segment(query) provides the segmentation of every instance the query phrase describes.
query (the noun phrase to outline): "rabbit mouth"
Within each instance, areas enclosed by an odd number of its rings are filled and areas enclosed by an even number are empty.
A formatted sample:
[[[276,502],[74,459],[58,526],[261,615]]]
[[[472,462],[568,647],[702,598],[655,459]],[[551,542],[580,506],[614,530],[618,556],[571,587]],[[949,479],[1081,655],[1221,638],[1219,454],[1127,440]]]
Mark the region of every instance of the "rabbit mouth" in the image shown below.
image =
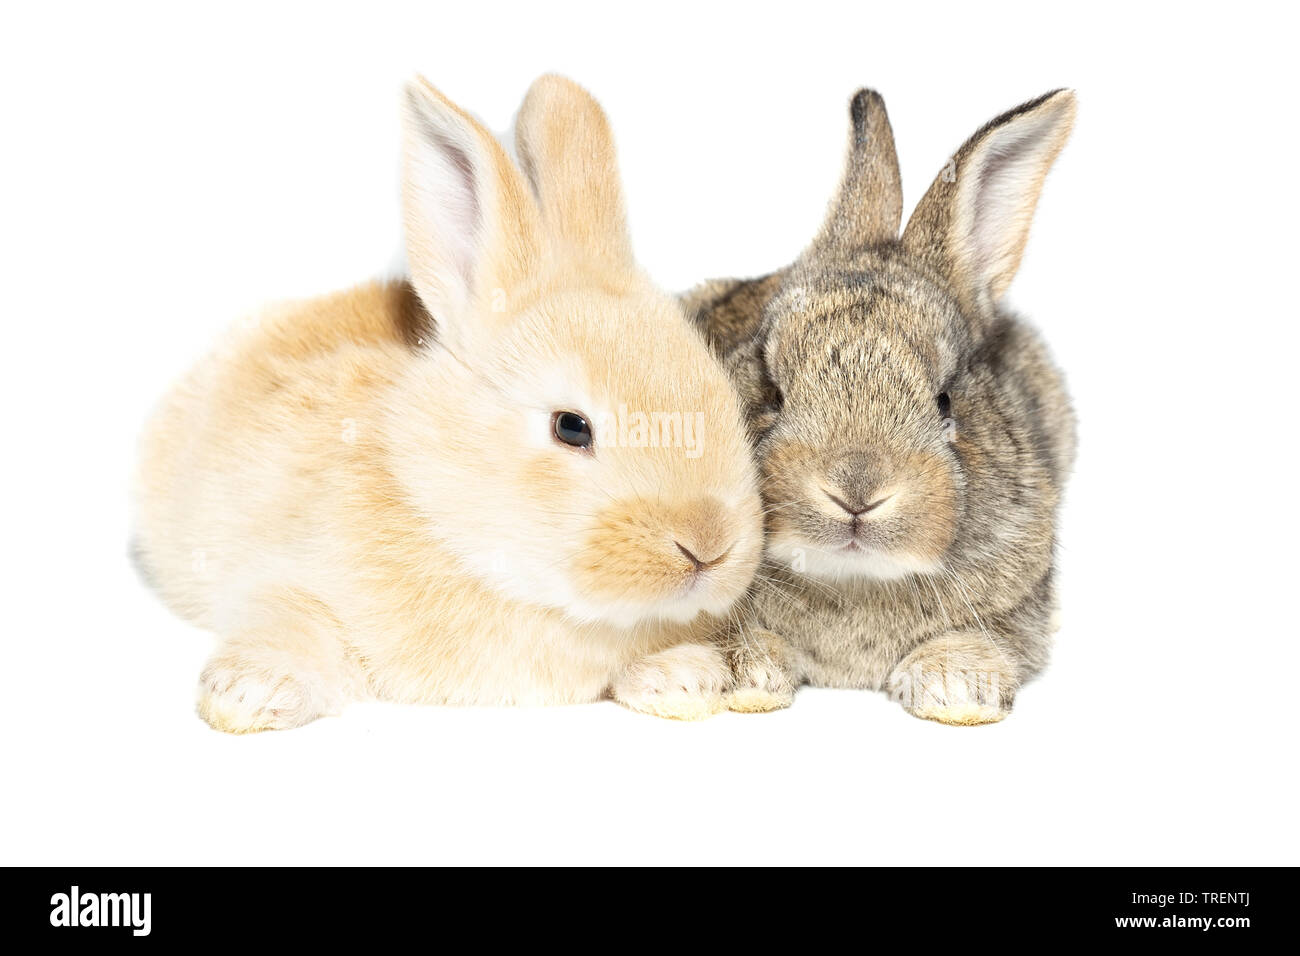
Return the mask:
[[[827,550],[842,554],[865,554],[880,555],[887,554],[890,549],[882,542],[879,530],[857,517],[850,522],[840,522],[838,527],[834,530],[832,540],[837,537],[841,543],[828,545]]]
[[[676,599],[680,602],[689,602],[698,603],[702,601],[707,605],[729,605],[724,596],[731,590],[731,581],[735,576],[727,563],[733,549],[729,547],[723,554],[708,562],[695,561],[693,568],[686,572],[676,594]]]
[[[851,559],[857,557],[864,559],[883,559],[888,560],[891,556],[890,550],[865,540],[857,535],[846,542],[838,546],[828,549],[831,553]]]
[[[687,599],[694,598],[714,587],[718,577],[717,573],[710,573],[715,565],[711,564],[695,568],[687,574],[678,593],[678,599]]]
[[[934,562],[906,552],[900,552],[855,538],[837,547],[824,552],[828,561],[825,568],[808,568],[815,576],[820,569],[823,575],[839,578],[852,578],[890,580],[917,574],[931,573],[934,569]]]
[[[787,567],[797,573],[827,581],[876,580],[885,581],[921,574],[931,573],[939,566],[936,560],[884,541],[869,539],[860,534],[840,534],[829,540],[824,528],[820,534],[802,534],[794,530],[778,531],[768,539],[766,559],[770,564]]]

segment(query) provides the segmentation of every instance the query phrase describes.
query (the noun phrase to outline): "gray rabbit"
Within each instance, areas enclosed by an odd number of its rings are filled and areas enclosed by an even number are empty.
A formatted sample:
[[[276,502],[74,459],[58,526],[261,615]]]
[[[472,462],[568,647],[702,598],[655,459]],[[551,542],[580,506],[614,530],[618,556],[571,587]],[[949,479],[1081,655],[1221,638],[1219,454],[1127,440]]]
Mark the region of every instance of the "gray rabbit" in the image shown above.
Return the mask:
[[[734,611],[728,634],[737,684],[728,701],[734,711],[786,707],[800,684],[885,690],[917,716],[954,724],[992,723],[1008,714],[1019,686],[1045,665],[1054,628],[1056,515],[1075,450],[1075,421],[1061,376],[1036,333],[999,304],[1019,265],[1043,181],[1070,133],[1077,107],[1071,91],[1054,91],[1003,114],[977,131],[940,172],[899,237],[903,201],[892,133],[881,96],[865,89],[852,99],[852,138],[845,177],[819,236],[793,266],[757,280],[707,282],[683,298],[745,397],[768,517],[765,563],[746,601]]]

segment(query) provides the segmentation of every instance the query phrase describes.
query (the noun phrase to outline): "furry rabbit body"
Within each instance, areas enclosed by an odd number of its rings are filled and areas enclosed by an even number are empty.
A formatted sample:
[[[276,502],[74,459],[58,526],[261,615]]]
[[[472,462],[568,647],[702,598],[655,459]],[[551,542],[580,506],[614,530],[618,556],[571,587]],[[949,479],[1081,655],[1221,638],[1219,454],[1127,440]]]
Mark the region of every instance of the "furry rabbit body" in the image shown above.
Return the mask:
[[[732,709],[761,710],[788,705],[798,684],[884,689],[916,715],[958,725],[999,720],[1010,710],[1018,687],[1045,665],[1054,628],[1056,513],[1075,450],[1074,417],[1062,378],[1036,333],[1000,304],[1019,264],[1043,180],[1069,134],[1076,106],[1072,92],[1056,91],[1002,115],[975,133],[937,177],[899,237],[902,198],[892,134],[881,97],[864,89],[852,102],[852,138],[844,181],[818,238],[793,266],[756,280],[707,282],[684,297],[745,395],[768,516],[766,560],[730,634],[737,682]]]
[[[236,333],[169,395],[144,436],[138,483],[137,549],[144,571],[171,607],[220,638],[200,680],[199,710],[215,728],[235,732],[295,727],[361,698],[453,704],[534,704],[590,701],[611,694],[630,707],[664,716],[695,717],[717,710],[729,676],[726,659],[703,635],[748,585],[761,551],[761,508],[739,402],[724,372],[674,300],[654,288],[631,260],[610,134],[603,113],[586,92],[559,77],[543,77],[530,91],[515,122],[519,166],[475,120],[421,80],[409,85],[405,99],[403,201],[411,282],[379,282],[274,310]],[[630,446],[600,426],[623,408],[693,416],[706,443],[691,455],[668,441]]]

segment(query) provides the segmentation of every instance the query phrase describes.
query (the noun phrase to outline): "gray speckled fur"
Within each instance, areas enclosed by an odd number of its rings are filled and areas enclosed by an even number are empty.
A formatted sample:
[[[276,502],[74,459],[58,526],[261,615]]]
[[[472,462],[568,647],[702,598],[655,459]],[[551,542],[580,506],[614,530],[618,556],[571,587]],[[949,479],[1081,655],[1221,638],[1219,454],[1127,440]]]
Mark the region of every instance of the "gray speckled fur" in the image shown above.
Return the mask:
[[[874,448],[917,448],[949,476],[933,506],[953,526],[940,571],[888,580],[868,577],[814,578],[772,559],[732,623],[738,683],[758,684],[779,697],[800,684],[889,690],[902,696],[900,676],[916,666],[999,671],[995,716],[971,717],[931,698],[929,708],[904,699],[913,713],[955,723],[980,723],[1009,711],[1017,687],[1047,663],[1055,606],[1055,525],[1062,487],[1075,457],[1074,419],[1064,383],[1036,332],[995,303],[1018,265],[1023,236],[992,283],[976,278],[952,227],[958,184],[941,174],[898,239],[901,198],[891,131],[880,97],[864,90],[853,101],[853,136],[846,176],[821,234],[794,265],[761,279],[706,282],[683,297],[746,398],[770,522],[815,544],[841,532],[801,498],[809,474],[869,500]],[[990,132],[1037,150],[1021,230],[1026,232],[1042,180],[1069,132],[1075,102],[1069,93],[1052,93],[1003,115],[977,132],[955,156],[956,170],[998,170],[986,149]],[[950,393],[957,440],[940,441],[935,400],[940,391]]]

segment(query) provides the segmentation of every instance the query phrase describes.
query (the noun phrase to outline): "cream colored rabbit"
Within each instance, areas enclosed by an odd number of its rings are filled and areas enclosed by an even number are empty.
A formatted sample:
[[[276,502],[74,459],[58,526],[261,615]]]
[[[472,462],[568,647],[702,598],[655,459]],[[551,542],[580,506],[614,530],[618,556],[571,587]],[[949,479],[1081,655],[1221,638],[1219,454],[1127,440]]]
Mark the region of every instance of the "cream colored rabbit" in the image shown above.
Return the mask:
[[[673,299],[655,289],[631,259],[610,132],[598,104],[569,80],[544,76],[531,89],[516,120],[521,172],[480,124],[420,79],[405,91],[403,198],[411,282],[373,283],[270,313],[200,365],[167,399],[145,436],[139,481],[138,550],[143,568],[171,607],[219,636],[220,644],[201,675],[199,713],[216,728],[236,732],[299,726],[359,698],[450,704],[537,704],[590,701],[611,694],[629,707],[668,717],[699,717],[718,709],[729,678],[727,661],[704,637],[750,582],[762,548],[761,508],[739,403],[727,378]]]

